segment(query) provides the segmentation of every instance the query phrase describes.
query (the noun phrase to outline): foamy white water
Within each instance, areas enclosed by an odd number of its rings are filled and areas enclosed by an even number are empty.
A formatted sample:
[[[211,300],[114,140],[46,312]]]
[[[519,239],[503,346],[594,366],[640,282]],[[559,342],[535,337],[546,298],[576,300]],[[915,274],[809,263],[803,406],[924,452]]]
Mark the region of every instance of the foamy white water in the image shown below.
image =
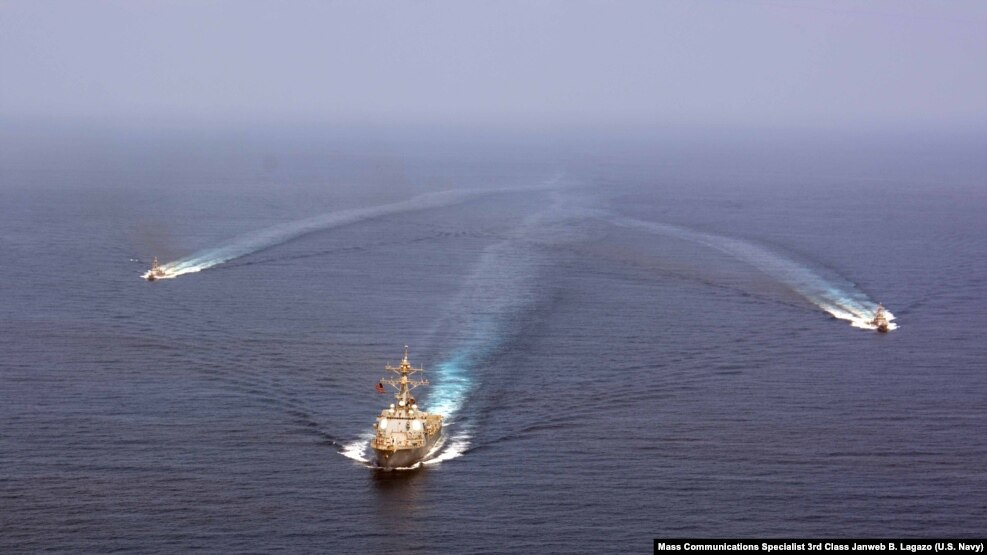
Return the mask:
[[[438,445],[423,459],[422,464],[430,466],[446,461],[458,458],[465,454],[469,450],[471,436],[468,431],[464,430],[447,441],[443,439],[441,445]]]
[[[340,453],[348,458],[362,463],[369,464],[370,462],[369,456],[370,442],[373,438],[373,433],[365,433],[356,440],[343,446]]]
[[[788,286],[794,291],[834,317],[847,321],[856,328],[873,330],[877,328],[870,323],[876,315],[878,304],[846,279],[827,279],[805,266],[748,241],[692,230],[677,226],[612,215],[609,220],[618,225],[642,230],[655,234],[670,236],[702,244],[729,255],[751,265]],[[898,328],[893,313],[885,309],[890,331]]]
[[[471,364],[468,351],[463,353],[454,355],[436,366],[440,384],[435,387],[429,396],[429,411],[443,415],[447,421],[453,418],[459,411],[467,395],[471,389],[473,382],[468,374]]]
[[[446,431],[433,447],[425,456],[422,461],[410,467],[395,469],[398,470],[405,470],[417,468],[423,465],[433,465],[460,457],[468,450],[471,444],[471,435],[468,429],[462,429],[452,437],[446,436]],[[357,439],[343,446],[339,453],[344,456],[362,464],[373,465],[370,456],[370,444],[374,434],[368,433],[362,435]]]

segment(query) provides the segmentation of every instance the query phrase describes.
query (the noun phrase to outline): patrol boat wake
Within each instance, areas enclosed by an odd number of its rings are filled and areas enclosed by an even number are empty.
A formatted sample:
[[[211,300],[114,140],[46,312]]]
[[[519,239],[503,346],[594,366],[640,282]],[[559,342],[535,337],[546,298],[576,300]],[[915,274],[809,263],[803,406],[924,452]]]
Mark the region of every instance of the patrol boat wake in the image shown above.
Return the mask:
[[[396,389],[397,407],[393,403],[387,408],[381,411],[374,424],[374,436],[371,442],[375,465],[382,468],[389,469],[412,467],[421,461],[432,449],[442,434],[443,416],[420,411],[411,393],[412,389],[429,384],[426,379],[411,379],[414,374],[423,372],[423,368],[413,368],[409,362],[407,346],[405,346],[404,358],[398,367],[385,366],[386,370],[398,374],[395,378],[381,379],[377,386],[377,391],[383,393],[385,383]]]

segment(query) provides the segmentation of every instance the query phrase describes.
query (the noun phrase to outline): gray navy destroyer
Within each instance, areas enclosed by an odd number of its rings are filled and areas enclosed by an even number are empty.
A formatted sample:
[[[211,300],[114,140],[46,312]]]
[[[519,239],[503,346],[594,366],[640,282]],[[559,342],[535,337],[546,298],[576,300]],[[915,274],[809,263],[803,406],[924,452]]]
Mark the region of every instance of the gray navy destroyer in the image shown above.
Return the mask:
[[[415,388],[429,384],[425,378],[413,379],[414,374],[423,373],[423,368],[413,368],[408,360],[408,349],[405,345],[404,358],[399,366],[395,367],[389,365],[384,368],[398,376],[381,380],[377,385],[377,391],[383,394],[385,383],[396,389],[396,406],[393,402],[388,408],[383,409],[374,424],[374,437],[371,444],[374,454],[374,462],[376,466],[388,469],[411,467],[422,461],[436,443],[441,435],[443,422],[443,416],[420,410],[411,392]]]

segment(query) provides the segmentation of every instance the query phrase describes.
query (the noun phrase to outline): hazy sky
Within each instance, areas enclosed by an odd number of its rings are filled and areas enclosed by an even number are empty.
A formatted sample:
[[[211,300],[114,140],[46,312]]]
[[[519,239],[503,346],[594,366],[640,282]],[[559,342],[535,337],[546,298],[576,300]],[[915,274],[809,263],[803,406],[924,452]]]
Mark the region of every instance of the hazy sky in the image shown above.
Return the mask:
[[[0,0],[0,117],[105,118],[115,120],[167,119],[172,121],[522,123],[640,123],[843,126],[894,123],[987,125],[987,2],[689,1],[361,1],[18,1]]]

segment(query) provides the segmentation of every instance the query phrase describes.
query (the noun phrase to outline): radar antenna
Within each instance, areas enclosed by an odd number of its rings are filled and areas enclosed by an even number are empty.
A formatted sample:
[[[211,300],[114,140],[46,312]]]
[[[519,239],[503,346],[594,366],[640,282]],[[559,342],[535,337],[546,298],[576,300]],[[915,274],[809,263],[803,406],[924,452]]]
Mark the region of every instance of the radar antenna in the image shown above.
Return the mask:
[[[390,365],[385,366],[385,370],[396,373],[398,377],[390,378],[381,378],[380,383],[389,385],[395,388],[396,392],[395,396],[399,403],[402,407],[414,404],[414,400],[409,393],[412,389],[429,384],[428,380],[423,377],[419,379],[412,379],[409,377],[415,374],[424,372],[423,366],[416,368],[411,365],[408,359],[408,346],[405,345],[404,355],[400,365],[395,367]]]

